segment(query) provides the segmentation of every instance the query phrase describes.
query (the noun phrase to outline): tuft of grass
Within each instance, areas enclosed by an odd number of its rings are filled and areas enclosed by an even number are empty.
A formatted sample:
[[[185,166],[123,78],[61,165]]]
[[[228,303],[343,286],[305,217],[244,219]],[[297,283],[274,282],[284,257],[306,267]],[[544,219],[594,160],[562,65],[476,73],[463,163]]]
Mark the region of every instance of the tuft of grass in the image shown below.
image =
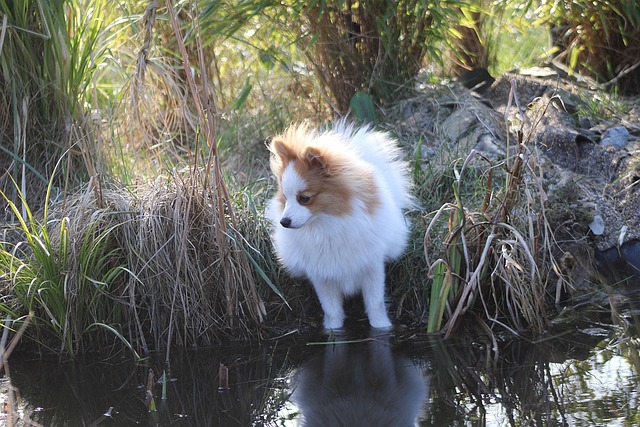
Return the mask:
[[[552,250],[553,243],[544,208],[546,197],[535,169],[536,161],[535,149],[531,147],[522,126],[516,132],[518,144],[511,148],[507,140],[507,150],[510,154],[505,161],[495,165],[474,150],[469,153],[460,170],[455,172],[454,196],[455,202],[445,204],[434,213],[425,233],[424,242],[425,250],[431,246],[432,235],[446,217],[448,231],[442,241],[441,256],[435,261],[428,260],[433,280],[431,288],[430,309],[427,332],[443,331],[448,337],[468,312],[482,311],[486,321],[505,328],[517,334],[517,330],[528,329],[534,332],[542,332],[548,322],[545,305],[546,279],[545,271],[554,265]],[[468,177],[466,172],[476,157],[485,160],[489,166],[484,181],[483,198],[463,198],[462,185]],[[504,168],[505,172],[502,186],[496,186],[494,174]],[[519,107],[515,85],[510,95],[507,116],[513,102]],[[479,208],[473,210],[467,203],[480,199]]]
[[[260,322],[265,313],[251,276],[253,270],[246,259],[245,242],[241,239],[231,239],[233,231],[229,226],[223,234],[219,229],[219,213],[212,188],[207,186],[201,170],[181,173],[176,172],[167,177],[159,177],[150,188],[142,188],[136,216],[123,227],[122,244],[132,249],[126,253],[131,274],[128,285],[133,291],[133,297],[140,308],[137,314],[141,324],[150,327],[152,348],[165,349],[175,346],[207,345],[233,336],[238,333],[250,334],[255,329],[249,319]]]
[[[239,192],[225,209],[225,216],[237,208],[244,210],[241,219],[223,233],[218,229],[219,213],[210,177],[204,178],[204,170],[199,169],[173,173],[139,189],[135,195],[122,188],[103,188],[95,183],[82,192],[61,201],[51,202],[41,221],[25,204],[25,216],[21,212],[21,207],[5,199],[19,222],[23,238],[16,243],[3,242],[0,251],[0,278],[6,284],[0,306],[18,325],[32,311],[34,315],[26,336],[40,346],[61,355],[72,356],[102,347],[116,339],[130,349],[137,359],[151,351],[216,343],[225,340],[253,336],[265,313],[264,303],[252,278],[255,273],[270,291],[285,297],[272,279],[277,266],[269,256],[267,231],[266,224],[251,222],[252,215],[258,215],[256,205],[247,191]]]
[[[609,93],[598,93],[594,95],[591,93],[580,98],[584,101],[577,106],[577,114],[588,119],[594,123],[607,123],[619,118],[629,112],[630,106],[619,94],[615,88]]]
[[[113,241],[113,230],[119,226],[111,212],[104,210],[93,211],[91,216],[86,215],[87,204],[78,203],[74,215],[55,218],[49,215],[50,182],[42,221],[36,219],[25,199],[19,191],[21,206],[16,205],[6,194],[0,192],[19,224],[22,239],[13,245],[4,241],[0,247],[0,275],[7,284],[0,309],[20,323],[29,313],[33,313],[32,326],[27,334],[35,342],[58,353],[73,356],[91,347],[95,335],[89,333],[93,324],[121,324],[124,319],[123,303],[118,297],[118,288],[126,271],[122,263],[122,249]]]

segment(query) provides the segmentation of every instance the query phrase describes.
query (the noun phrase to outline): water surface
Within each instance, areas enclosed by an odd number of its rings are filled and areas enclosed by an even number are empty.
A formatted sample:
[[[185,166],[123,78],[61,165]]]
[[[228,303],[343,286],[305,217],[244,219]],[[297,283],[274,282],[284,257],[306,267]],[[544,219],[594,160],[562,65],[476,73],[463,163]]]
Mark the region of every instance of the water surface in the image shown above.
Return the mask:
[[[640,362],[638,336],[633,314],[626,313],[611,324],[608,312],[584,313],[584,320],[552,327],[548,335],[537,339],[492,337],[470,334],[446,341],[409,332],[378,336],[360,328],[335,338],[336,343],[327,343],[327,337],[295,334],[254,346],[234,345],[190,351],[173,351],[169,368],[160,356],[135,365],[128,354],[108,362],[86,359],[63,363],[22,354],[10,356],[10,382],[17,392],[20,417],[47,426],[136,426],[157,425],[198,426],[466,426],[542,425],[547,426],[640,425],[638,385]],[[2,378],[2,399],[5,404],[2,416],[7,420],[7,390],[9,378]]]

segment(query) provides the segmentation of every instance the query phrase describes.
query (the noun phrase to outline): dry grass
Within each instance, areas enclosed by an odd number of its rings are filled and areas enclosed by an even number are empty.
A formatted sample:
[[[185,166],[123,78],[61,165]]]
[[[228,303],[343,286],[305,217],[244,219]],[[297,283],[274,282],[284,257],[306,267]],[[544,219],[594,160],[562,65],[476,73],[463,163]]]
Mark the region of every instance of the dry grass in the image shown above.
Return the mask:
[[[446,88],[433,87],[427,99],[409,99],[394,114],[394,130],[414,149],[416,192],[422,203],[423,213],[414,213],[414,236],[422,233],[423,245],[415,245],[392,271],[395,282],[405,283],[394,291],[401,310],[412,314],[413,321],[426,322],[430,332],[440,331],[448,336],[466,319],[485,319],[487,330],[504,329],[517,333],[526,330],[540,333],[547,325],[548,280],[552,271],[559,272],[554,256],[558,251],[546,218],[546,196],[538,164],[541,155],[522,126],[524,117],[517,102],[517,92],[513,91],[507,117],[500,117],[471,97]],[[475,149],[480,137],[489,134],[500,148],[500,153]],[[461,123],[470,118],[470,128],[451,126],[452,122]],[[525,129],[535,128],[537,117]]]
[[[185,175],[175,174],[157,179],[154,185],[142,193],[135,217],[123,227],[123,245],[132,249],[127,252],[129,265],[132,272],[129,287],[137,290],[134,294],[138,297],[137,304],[145,312],[137,314],[148,319],[156,349],[174,345],[186,346],[216,342],[223,338],[233,338],[239,329],[246,335],[251,331],[255,331],[254,324],[262,321],[265,310],[256,290],[252,270],[245,257],[240,239],[234,239],[229,228],[223,233],[219,228],[219,213],[212,188],[206,187],[201,172],[190,171]]]
[[[448,319],[443,328],[446,337],[450,335],[462,315],[474,307],[480,306],[488,321],[514,331],[527,329],[537,333],[542,332],[548,323],[544,298],[546,290],[547,270],[553,263],[549,226],[545,216],[546,195],[536,166],[538,154],[532,143],[523,133],[524,116],[518,103],[516,87],[512,86],[505,117],[512,113],[511,106],[522,122],[515,132],[517,140],[512,148],[507,138],[507,159],[495,166],[489,161],[483,202],[477,209],[468,209],[462,199],[461,183],[465,178],[465,170],[478,153],[473,149],[463,164],[458,175],[456,203],[445,205],[436,213],[425,235],[425,247],[428,247],[429,231],[442,213],[449,212],[449,234],[444,243],[445,258],[432,264],[432,269],[441,264],[446,266],[434,280],[434,287],[452,288],[452,297],[445,293],[448,303],[439,300],[438,305],[447,305]],[[495,188],[493,182],[493,171],[499,168],[506,170],[503,187]],[[432,299],[439,295],[432,293]]]
[[[159,177],[155,182],[138,188],[135,194],[121,188],[104,189],[95,181],[84,191],[51,208],[52,235],[58,235],[57,230],[65,217],[69,242],[66,253],[55,253],[55,257],[65,257],[68,267],[65,294],[68,305],[68,323],[80,348],[90,348],[91,339],[83,334],[90,324],[97,322],[115,327],[127,342],[145,353],[178,346],[185,347],[217,343],[225,340],[254,337],[257,331],[256,325],[263,321],[265,309],[253,280],[254,270],[246,259],[248,244],[229,226],[223,233],[218,228],[220,217],[213,187],[206,184],[210,179],[199,169]],[[87,279],[104,287],[100,294],[103,299],[90,318],[78,315],[77,310],[86,310],[87,301],[77,299],[84,294],[74,287]],[[100,268],[87,260],[98,251],[109,256],[104,262],[107,269],[118,268],[121,273],[107,282],[98,276]],[[103,236],[100,240],[101,247],[87,247],[88,235]],[[228,212],[233,208],[228,205],[223,211]],[[53,241],[52,248],[62,247]]]
[[[157,181],[148,203],[142,203],[141,231],[138,235],[152,235],[151,247],[145,247],[145,241],[137,241],[140,253],[153,254],[151,270],[146,262],[143,269],[135,275],[135,280],[145,284],[157,283],[153,276],[161,272],[171,272],[175,275],[172,283],[159,283],[159,287],[151,290],[158,300],[149,303],[152,329],[155,341],[166,340],[167,348],[175,341],[183,345],[202,339],[207,343],[212,326],[219,331],[238,326],[238,322],[250,319],[257,323],[261,322],[265,313],[263,304],[257,293],[250,264],[246,254],[241,248],[242,240],[231,234],[237,227],[237,221],[222,172],[217,150],[215,102],[210,91],[198,25],[195,24],[196,49],[200,74],[199,87],[191,71],[185,73],[190,99],[198,115],[198,125],[203,131],[208,153],[203,171],[198,167],[199,139],[196,139],[195,153],[187,178],[183,179],[175,174],[166,182],[167,188]],[[173,6],[167,8],[180,53],[184,70],[191,70],[189,54]],[[144,271],[151,272],[150,283],[140,276]],[[169,313],[164,314],[157,307],[170,307]],[[250,329],[250,325],[243,324],[245,332]],[[158,329],[162,325],[168,325],[168,329]]]

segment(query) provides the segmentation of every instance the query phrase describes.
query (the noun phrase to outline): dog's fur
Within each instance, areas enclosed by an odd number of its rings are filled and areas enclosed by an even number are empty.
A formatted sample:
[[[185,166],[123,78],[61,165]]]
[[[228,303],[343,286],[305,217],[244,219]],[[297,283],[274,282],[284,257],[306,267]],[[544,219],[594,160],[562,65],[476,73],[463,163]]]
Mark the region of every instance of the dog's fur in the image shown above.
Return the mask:
[[[398,258],[403,252],[408,238],[408,223],[402,211],[414,205],[410,192],[410,181],[406,166],[400,159],[400,154],[396,144],[389,136],[366,127],[357,129],[342,120],[333,130],[318,132],[309,130],[306,126],[292,127],[282,135],[274,138],[269,147],[271,154],[271,168],[278,181],[278,191],[267,207],[267,216],[274,224],[273,241],[280,260],[292,275],[308,277],[313,285],[325,313],[324,326],[328,329],[342,329],[344,320],[343,297],[361,292],[371,327],[386,328],[391,327],[384,301],[385,261]]]

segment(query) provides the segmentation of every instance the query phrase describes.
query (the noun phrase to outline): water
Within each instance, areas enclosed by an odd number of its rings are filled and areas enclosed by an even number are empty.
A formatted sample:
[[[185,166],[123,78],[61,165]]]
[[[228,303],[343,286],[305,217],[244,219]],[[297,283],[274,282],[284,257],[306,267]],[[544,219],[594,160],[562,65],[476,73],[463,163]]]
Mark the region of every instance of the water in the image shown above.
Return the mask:
[[[582,313],[582,320],[553,326],[547,337],[536,341],[498,337],[468,338],[480,334],[469,334],[446,342],[406,332],[388,336],[372,336],[365,331],[356,330],[337,338],[341,344],[325,344],[326,336],[304,337],[298,334],[252,346],[229,346],[191,351],[173,351],[170,370],[165,370],[160,357],[135,365],[127,353],[106,363],[88,359],[66,364],[15,353],[10,360],[10,383],[18,393],[18,411],[24,424],[26,419],[47,426],[121,426],[136,425],[217,426],[478,426],[540,425],[549,426],[623,426],[640,425],[639,395],[640,341],[633,315],[618,316],[614,326],[610,324],[608,312]],[[3,420],[8,424],[7,405],[8,377],[2,379]]]

